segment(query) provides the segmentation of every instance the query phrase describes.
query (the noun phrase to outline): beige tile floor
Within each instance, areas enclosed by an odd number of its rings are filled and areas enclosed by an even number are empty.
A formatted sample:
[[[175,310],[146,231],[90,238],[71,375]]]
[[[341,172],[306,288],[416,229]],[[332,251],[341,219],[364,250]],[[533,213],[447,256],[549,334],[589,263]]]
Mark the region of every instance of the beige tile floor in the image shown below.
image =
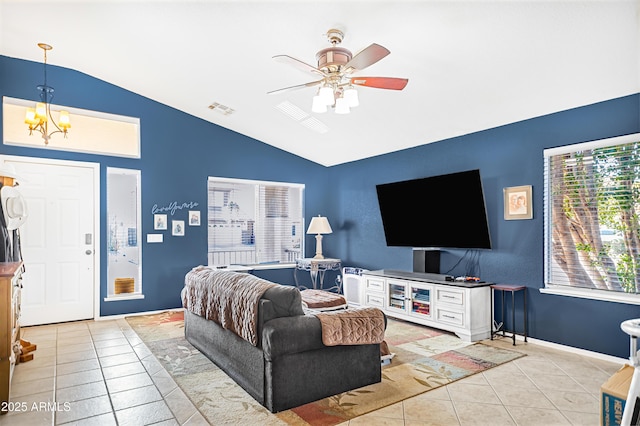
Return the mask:
[[[95,322],[91,321],[24,328],[23,338],[37,344],[34,360],[17,365],[11,391],[12,411],[0,417],[0,425],[136,425],[203,425],[208,424],[126,322],[122,319]],[[599,387],[620,367],[621,363],[589,357],[532,343],[519,342],[515,349],[525,352],[528,356],[349,421],[342,425],[392,426],[449,425],[599,425]],[[512,349],[511,340],[497,339],[490,343]],[[245,425],[242,418],[236,424]]]
[[[349,426],[365,425],[369,426],[486,425],[553,426],[557,425],[596,426],[600,424],[600,386],[623,365],[625,360],[620,360],[610,357],[592,357],[535,343],[518,341],[514,348],[511,339],[499,338],[485,343],[524,352],[527,356],[368,414],[347,422]]]

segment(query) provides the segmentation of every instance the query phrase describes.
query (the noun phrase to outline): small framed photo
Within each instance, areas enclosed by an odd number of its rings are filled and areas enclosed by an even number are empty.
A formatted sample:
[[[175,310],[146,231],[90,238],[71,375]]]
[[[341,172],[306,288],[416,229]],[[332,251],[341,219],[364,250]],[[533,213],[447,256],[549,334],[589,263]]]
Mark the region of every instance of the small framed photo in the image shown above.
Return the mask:
[[[200,211],[189,211],[188,214],[189,220],[188,222],[189,226],[199,226],[201,225],[200,218]]]
[[[165,214],[154,214],[154,230],[167,230],[167,215]]]
[[[532,188],[531,184],[526,186],[508,187],[503,189],[504,197],[504,220],[511,220],[532,219],[533,215],[532,208]]]
[[[185,234],[185,224],[183,220],[172,220],[172,235],[175,236],[184,236]]]

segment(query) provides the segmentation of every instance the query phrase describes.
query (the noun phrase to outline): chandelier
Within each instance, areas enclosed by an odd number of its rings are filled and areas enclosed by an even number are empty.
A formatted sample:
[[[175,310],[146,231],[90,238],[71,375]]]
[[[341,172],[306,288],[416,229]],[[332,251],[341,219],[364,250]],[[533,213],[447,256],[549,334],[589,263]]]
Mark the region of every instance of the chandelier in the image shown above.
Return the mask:
[[[67,131],[71,126],[68,111],[59,111],[58,122],[55,121],[51,113],[50,104],[53,98],[54,88],[47,85],[47,51],[52,49],[52,46],[44,43],[37,43],[44,53],[44,84],[36,86],[40,93],[40,101],[36,104],[35,108],[27,108],[25,119],[25,123],[29,125],[29,135],[32,135],[34,130],[41,132],[45,145],[48,145],[50,137],[54,134],[59,133],[63,133],[65,138],[67,137]],[[49,133],[48,125],[49,121],[55,126],[55,130]]]

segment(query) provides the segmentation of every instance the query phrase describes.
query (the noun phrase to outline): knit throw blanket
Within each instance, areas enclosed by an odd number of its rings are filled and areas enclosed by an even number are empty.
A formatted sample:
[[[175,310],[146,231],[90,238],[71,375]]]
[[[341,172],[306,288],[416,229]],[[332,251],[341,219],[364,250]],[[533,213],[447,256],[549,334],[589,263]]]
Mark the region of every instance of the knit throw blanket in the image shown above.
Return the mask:
[[[185,286],[181,293],[183,307],[193,313],[215,322],[256,346],[258,342],[257,324],[259,300],[268,289],[278,285],[249,274],[213,269],[201,266],[193,269],[185,275]]]

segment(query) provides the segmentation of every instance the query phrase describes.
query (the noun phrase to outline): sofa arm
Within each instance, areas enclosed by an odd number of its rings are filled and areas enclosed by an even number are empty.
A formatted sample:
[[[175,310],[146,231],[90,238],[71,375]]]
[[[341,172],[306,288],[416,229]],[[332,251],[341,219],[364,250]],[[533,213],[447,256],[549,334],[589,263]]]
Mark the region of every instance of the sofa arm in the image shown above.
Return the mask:
[[[262,331],[262,347],[266,361],[272,361],[282,355],[307,351],[317,349],[324,347],[322,340],[322,334],[321,325],[319,319],[312,315],[298,315],[300,316],[283,317],[273,319],[264,323]]]

